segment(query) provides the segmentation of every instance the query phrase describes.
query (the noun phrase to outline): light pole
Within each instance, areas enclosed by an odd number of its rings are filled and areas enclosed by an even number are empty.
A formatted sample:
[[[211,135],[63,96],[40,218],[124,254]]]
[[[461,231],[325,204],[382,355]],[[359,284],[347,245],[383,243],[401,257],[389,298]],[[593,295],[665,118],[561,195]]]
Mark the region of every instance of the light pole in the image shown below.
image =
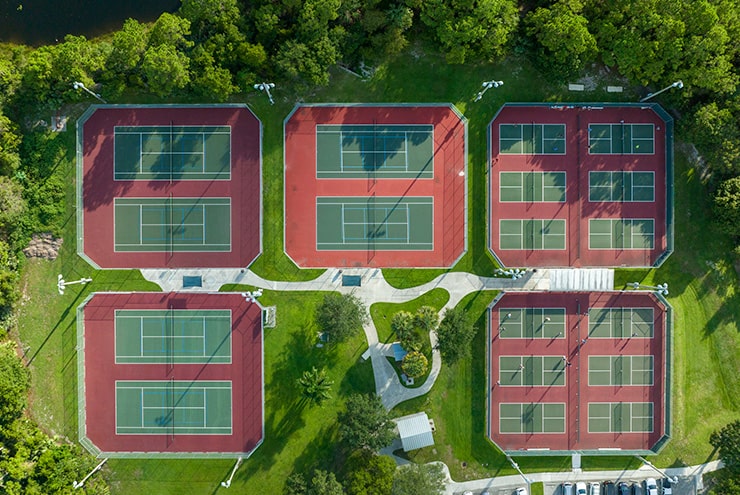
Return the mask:
[[[69,282],[65,281],[62,274],[59,274],[58,277],[57,287],[60,295],[64,295],[65,287],[69,285],[81,284],[85,284],[90,282],[93,280],[90,278],[82,278],[78,280]]]
[[[639,100],[639,102],[644,102],[670,89],[675,88],[682,89],[684,85],[683,86],[683,81],[679,80],[674,82],[670,85],[654,93],[650,93],[645,97]]]
[[[92,471],[79,482],[75,481],[73,481],[73,487],[74,489],[78,489],[82,487],[87,480],[95,473],[100,470],[105,463],[108,459],[106,458],[101,461]]]
[[[531,490],[529,490],[529,486],[531,485],[532,481],[524,475],[519,466],[518,463],[515,462],[511,456],[507,454],[506,457],[514,468],[514,470],[515,468],[524,480],[528,487],[527,493],[531,492]]]
[[[233,469],[232,470],[230,475],[227,481],[221,482],[221,486],[225,488],[229,488],[231,484],[233,478],[237,470],[242,462],[242,457],[239,457]]]
[[[264,83],[255,84],[254,87],[256,90],[265,91],[271,104],[275,105],[274,104],[274,101],[270,91],[270,89],[274,89],[275,85],[274,83],[270,83],[262,82]]]
[[[644,464],[648,466],[657,472],[663,477],[667,478],[673,484],[678,484],[678,477],[676,476],[672,477],[663,471],[659,469],[646,459],[638,455],[634,456],[639,459]]]
[[[638,282],[632,282],[627,284],[629,286],[636,290],[641,288],[646,289],[650,289],[654,290],[659,294],[666,297],[669,293],[668,288],[668,283],[659,284],[655,286],[643,285]]]
[[[73,88],[76,89],[81,89],[85,91],[103,103],[107,103],[99,94],[95,93],[87,88],[82,82],[75,81],[74,83],[73,81]]]
[[[261,289],[256,289],[258,290],[243,292],[241,295],[249,302],[254,303],[258,302],[256,298],[261,296],[263,294],[263,290]]]
[[[483,96],[487,90],[493,88],[497,88],[503,85],[503,81],[497,81],[493,80],[491,81],[484,81],[482,84],[483,89],[478,92],[474,100],[476,102],[482,99]]]

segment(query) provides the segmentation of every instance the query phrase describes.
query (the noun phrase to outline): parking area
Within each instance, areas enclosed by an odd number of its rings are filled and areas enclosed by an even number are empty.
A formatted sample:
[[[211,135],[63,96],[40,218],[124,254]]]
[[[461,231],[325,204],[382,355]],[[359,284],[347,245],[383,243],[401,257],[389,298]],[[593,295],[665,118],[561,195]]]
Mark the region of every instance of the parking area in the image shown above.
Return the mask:
[[[507,484],[500,486],[492,486],[488,488],[473,490],[456,490],[447,493],[454,493],[454,495],[513,495],[516,489],[524,485],[521,479],[516,483]],[[694,476],[686,476],[684,477],[678,477],[678,483],[672,486],[672,495],[697,495]],[[544,495],[563,495],[561,482],[544,482]],[[612,479],[617,484],[623,481],[630,485],[634,482],[639,482],[644,489],[644,478],[636,478],[632,479]],[[579,479],[588,479],[588,473],[584,473]],[[497,480],[493,479],[492,484],[496,483]],[[607,479],[600,479],[601,483]],[[572,482],[575,485],[575,476]],[[554,475],[546,475],[551,478]],[[662,481],[656,477],[658,482]],[[603,488],[600,493],[604,493]]]

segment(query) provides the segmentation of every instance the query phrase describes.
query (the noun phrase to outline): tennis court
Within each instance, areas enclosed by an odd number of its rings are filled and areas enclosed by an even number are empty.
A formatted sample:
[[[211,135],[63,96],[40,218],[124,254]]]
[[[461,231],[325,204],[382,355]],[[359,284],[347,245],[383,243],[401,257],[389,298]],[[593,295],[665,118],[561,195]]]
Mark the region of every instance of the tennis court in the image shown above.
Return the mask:
[[[591,308],[588,315],[589,333],[589,338],[621,339],[628,338],[654,338],[654,312],[652,307],[612,307],[610,308]]]
[[[371,197],[320,197],[316,198],[317,250],[433,250],[433,197]]]
[[[502,250],[564,250],[566,246],[566,220],[562,219],[501,219],[499,223],[499,245]]]
[[[116,310],[115,315],[115,362],[147,364],[164,363],[170,364],[189,363],[223,363],[227,364],[231,362],[231,311],[227,310]]]
[[[232,418],[231,414],[232,396],[231,381],[185,381],[168,380],[164,381],[116,381],[115,387],[116,399],[116,433],[120,435],[152,434],[227,435],[232,434]]]
[[[566,202],[566,172],[501,172],[499,182],[500,202]]]
[[[634,124],[621,122],[613,124],[601,124],[593,123],[588,126],[589,140],[589,154],[653,154],[655,150],[654,124]]]
[[[654,382],[654,357],[650,355],[613,355],[609,356],[597,355],[590,355],[588,363],[588,380],[589,386],[652,386]]]
[[[500,308],[499,313],[499,337],[510,339],[547,339],[564,338],[566,327],[566,313],[565,308],[543,308],[527,307],[525,308]]]
[[[501,154],[557,154],[562,155],[566,154],[565,132],[566,128],[564,124],[512,124],[499,124],[499,149]]]
[[[337,125],[321,124],[316,126],[316,164],[317,178],[366,178],[370,176],[378,178],[432,178],[434,174],[433,157],[434,152],[433,125]]]
[[[655,173],[651,171],[645,172],[599,171],[589,171],[589,201],[594,202],[653,202],[655,198]]]
[[[229,180],[231,160],[231,128],[227,126],[115,126],[114,131],[115,144],[114,151],[114,180]]]
[[[115,198],[114,206],[115,252],[168,252],[191,251],[206,252],[231,251],[231,198]]]
[[[628,433],[632,432],[649,433],[653,432],[653,402],[619,402],[597,403],[588,403],[588,432],[593,433]]]
[[[595,250],[604,249],[610,250],[619,249],[636,249],[640,250],[653,249],[655,234],[655,220],[642,218],[632,219],[618,218],[620,219],[589,219],[589,249]]]
[[[559,356],[499,356],[499,382],[501,386],[526,386],[530,387],[547,386],[565,386],[565,376],[566,360]]]
[[[566,415],[564,403],[499,403],[499,431],[503,434],[542,433],[565,433],[565,419]]]

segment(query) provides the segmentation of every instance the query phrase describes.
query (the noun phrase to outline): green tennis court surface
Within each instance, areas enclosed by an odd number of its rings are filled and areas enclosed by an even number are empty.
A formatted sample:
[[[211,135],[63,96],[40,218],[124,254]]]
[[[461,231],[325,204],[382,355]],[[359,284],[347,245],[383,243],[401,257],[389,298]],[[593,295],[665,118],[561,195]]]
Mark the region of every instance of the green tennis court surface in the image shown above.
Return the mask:
[[[433,250],[433,197],[370,197],[319,197],[316,204],[317,238],[317,250]]]
[[[116,434],[164,434],[213,435],[217,434],[230,435],[232,430],[231,406],[232,402],[232,387],[230,381],[116,381]]]
[[[499,244],[502,250],[564,250],[566,245],[566,225],[565,220],[548,220],[542,219],[518,220],[500,220]]]
[[[191,251],[202,252],[231,250],[230,234],[231,226],[230,215],[231,211],[230,198],[114,198],[115,252],[168,252]]]
[[[589,219],[589,249],[653,249],[655,228],[653,219]]]
[[[556,356],[499,356],[499,381],[501,386],[565,386],[565,372],[566,362],[562,357]]]
[[[652,386],[654,377],[653,356],[649,355],[628,355],[602,356],[590,355],[588,372],[589,386]]]
[[[434,144],[433,135],[434,127],[430,125],[316,125],[317,149],[317,178],[432,178],[434,174],[433,160]]]
[[[565,202],[566,196],[566,172],[501,172],[500,177],[500,202]]]
[[[116,126],[114,132],[114,180],[230,180],[231,128],[228,126]]]
[[[623,308],[590,308],[588,316],[590,338],[652,338],[654,334],[654,321],[653,308]]]
[[[654,124],[640,124],[618,123],[616,124],[590,124],[588,129],[589,135],[589,154],[654,154]]]
[[[653,402],[616,402],[614,403],[588,403],[588,432],[593,433],[610,433],[614,432],[625,433],[633,432],[648,433],[653,432]]]
[[[227,310],[117,310],[115,314],[115,337],[116,363],[139,363],[143,364],[166,363],[170,364],[185,363],[231,363],[231,312]]]
[[[565,404],[561,403],[499,403],[499,422],[500,432],[504,434],[537,433],[565,433]]]
[[[532,124],[499,124],[499,149],[501,154],[566,154],[565,133],[565,124]]]
[[[565,338],[565,308],[500,308],[499,313],[499,338],[522,338],[533,339],[542,338],[546,339]]]
[[[654,172],[633,172],[611,171],[604,172],[596,171],[589,171],[589,201],[596,202],[602,201],[607,202],[654,202]]]

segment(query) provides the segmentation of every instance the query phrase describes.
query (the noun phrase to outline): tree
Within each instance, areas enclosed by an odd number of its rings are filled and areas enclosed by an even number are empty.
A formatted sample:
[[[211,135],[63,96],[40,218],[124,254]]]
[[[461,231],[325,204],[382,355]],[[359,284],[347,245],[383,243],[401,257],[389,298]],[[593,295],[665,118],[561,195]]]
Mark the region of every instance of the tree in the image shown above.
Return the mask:
[[[311,481],[311,484],[307,491],[307,495],[344,495],[344,491],[342,485],[338,482],[334,473],[328,472],[321,470],[314,470],[314,476]]]
[[[689,130],[693,141],[701,152],[709,168],[721,178],[730,178],[740,174],[740,123],[740,100],[736,99],[725,106],[720,107],[715,101],[698,108],[693,117]]]
[[[22,187],[17,183],[9,178],[4,176],[0,176],[0,231],[6,232],[15,227],[20,217],[25,213],[26,207],[26,203],[22,193]]]
[[[299,472],[294,472],[287,478],[286,483],[286,491],[287,495],[305,495],[308,489],[308,485],[306,481],[304,476]]]
[[[461,309],[455,308],[451,308],[446,310],[444,317],[436,332],[438,341],[437,346],[443,359],[450,364],[470,355],[472,341],[475,335],[475,329],[472,323],[468,320],[466,313]]]
[[[586,64],[594,60],[598,52],[596,40],[587,28],[588,20],[580,14],[582,6],[579,0],[560,0],[550,8],[540,7],[526,15],[527,33],[534,38],[540,47],[537,59],[556,74],[564,78],[575,74],[584,68]]]
[[[427,372],[428,366],[428,361],[425,355],[417,351],[413,351],[406,354],[406,355],[403,359],[401,367],[404,373],[409,377],[414,378],[422,376]]]
[[[386,495],[390,493],[396,468],[396,463],[391,457],[383,455],[377,455],[364,449],[353,452],[347,460],[345,485],[348,495]]]
[[[352,294],[347,294],[329,293],[324,298],[321,304],[317,307],[316,314],[316,320],[319,327],[327,335],[329,342],[342,342],[357,334],[367,320],[367,311],[361,300],[356,296]]]
[[[740,236],[740,176],[723,181],[719,186],[714,196],[714,201],[713,208],[716,220],[722,230],[728,234],[734,236]]]
[[[330,389],[334,382],[328,379],[325,367],[318,371],[314,366],[312,369],[304,372],[302,376],[296,381],[301,389],[303,397],[315,404],[320,405],[325,401],[331,398]]]
[[[422,344],[415,327],[415,320],[414,315],[406,311],[399,311],[393,315],[390,326],[392,331],[395,333],[399,340],[402,347],[408,351],[421,349]]]
[[[122,29],[114,33],[112,40],[112,49],[105,66],[116,75],[128,75],[138,70],[149,41],[149,36],[147,28],[137,20],[133,19],[127,19],[124,23]]]
[[[30,385],[30,374],[27,368],[23,364],[16,353],[15,343],[7,342],[0,345],[0,425],[8,425],[21,416],[27,402],[27,395]]]
[[[396,472],[393,482],[391,495],[414,495],[418,494],[433,495],[441,495],[444,491],[445,476],[441,466],[435,463],[433,464],[411,464],[399,467]]]
[[[191,55],[191,87],[194,92],[204,97],[218,101],[225,101],[232,94],[236,91],[230,71],[218,65],[211,54],[202,45],[198,45],[194,49]]]
[[[353,449],[362,448],[374,451],[390,444],[395,435],[395,425],[384,407],[380,398],[373,394],[353,394],[347,399],[345,411],[341,412],[338,417],[340,437],[345,444]]]
[[[476,1],[464,0],[427,0],[421,3],[420,18],[432,31],[445,52],[449,63],[461,64],[470,59],[492,60],[502,55],[505,47],[515,32],[518,25],[519,15],[516,0],[480,0]]]
[[[188,70],[189,66],[189,60],[187,56],[180,52],[170,45],[150,46],[145,53],[142,65],[142,71],[144,75],[148,86],[151,91],[161,97],[171,94],[174,91],[184,88],[190,81]]]
[[[720,430],[713,432],[710,436],[709,442],[719,453],[719,457],[724,463],[726,470],[740,474],[740,419],[728,424]]]
[[[190,20],[165,12],[157,20],[152,27],[149,36],[149,46],[170,45],[177,49],[182,50],[192,47],[193,42],[188,39],[190,35]]]
[[[435,330],[439,322],[439,314],[437,310],[430,306],[422,306],[417,311],[415,315],[415,323],[423,332],[428,333]]]

